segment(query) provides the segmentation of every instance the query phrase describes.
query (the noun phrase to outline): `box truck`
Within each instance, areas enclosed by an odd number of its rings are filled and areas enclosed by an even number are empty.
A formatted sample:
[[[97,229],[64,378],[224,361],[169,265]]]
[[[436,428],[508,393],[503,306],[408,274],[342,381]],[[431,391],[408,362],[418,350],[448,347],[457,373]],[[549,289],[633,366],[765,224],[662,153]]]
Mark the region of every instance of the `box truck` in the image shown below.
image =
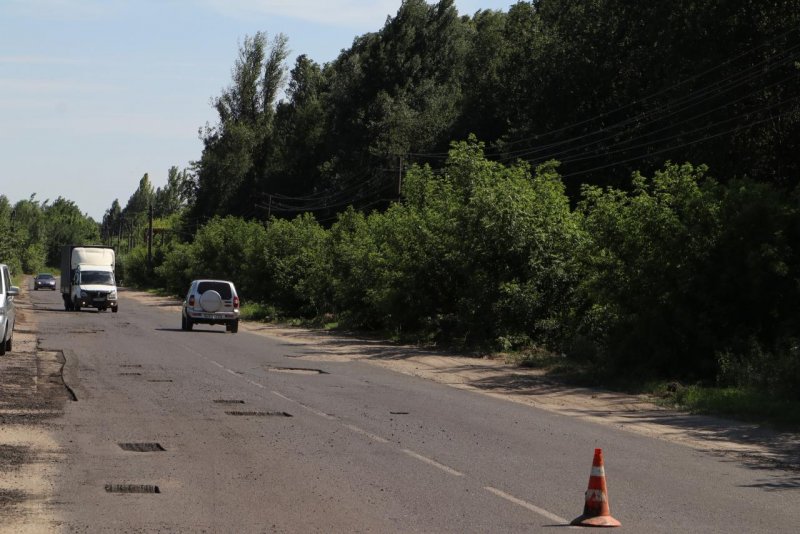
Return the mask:
[[[66,311],[79,311],[84,307],[91,307],[103,311],[110,309],[114,312],[118,311],[117,289],[114,275],[115,267],[115,253],[113,247],[98,245],[67,245],[62,248],[61,263],[61,291]]]

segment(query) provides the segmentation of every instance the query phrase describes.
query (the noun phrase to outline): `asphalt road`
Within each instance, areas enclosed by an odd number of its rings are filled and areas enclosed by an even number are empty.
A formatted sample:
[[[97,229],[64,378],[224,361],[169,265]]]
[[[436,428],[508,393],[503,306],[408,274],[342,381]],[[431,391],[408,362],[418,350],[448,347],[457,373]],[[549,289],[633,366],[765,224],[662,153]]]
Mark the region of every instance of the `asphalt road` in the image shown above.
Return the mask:
[[[180,317],[172,310],[142,304],[121,294],[120,313],[64,312],[59,293],[31,293],[42,351],[62,351],[66,360],[64,378],[77,400],[68,403],[53,432],[64,456],[53,478],[52,511],[65,532],[519,532],[559,531],[582,512],[594,447],[603,448],[611,511],[628,532],[794,532],[800,524],[800,473],[724,457],[393,372],[364,362],[310,362],[296,358],[319,349],[312,344],[301,346],[250,332],[225,333],[222,326],[197,326],[193,332],[180,331]]]

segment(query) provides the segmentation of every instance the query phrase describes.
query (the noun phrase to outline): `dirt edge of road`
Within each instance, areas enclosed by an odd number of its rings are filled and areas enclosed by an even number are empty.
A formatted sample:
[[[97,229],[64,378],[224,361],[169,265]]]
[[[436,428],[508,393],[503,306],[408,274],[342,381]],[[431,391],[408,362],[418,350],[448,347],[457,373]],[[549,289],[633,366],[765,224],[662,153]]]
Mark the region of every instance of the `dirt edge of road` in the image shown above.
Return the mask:
[[[547,378],[541,370],[519,368],[498,360],[446,354],[410,346],[333,334],[327,331],[293,327],[284,327],[255,322],[241,321],[239,330],[274,338],[297,346],[297,354],[291,355],[299,361],[359,361],[381,366],[394,371],[564,415],[675,443],[679,443],[701,451],[739,461],[755,468],[775,468],[800,470],[800,434],[776,431],[753,424],[707,416],[694,415],[658,406],[647,397],[566,385]],[[143,292],[127,290],[123,296],[166,310],[174,311],[176,324],[180,319],[180,301]]]
[[[0,532],[12,532],[16,534],[53,532],[57,524],[51,500],[53,474],[65,457],[51,431],[64,411],[64,403],[71,399],[62,379],[63,357],[60,353],[39,350],[36,321],[29,296],[24,291],[16,300],[17,315],[13,338],[13,350],[0,357]]]

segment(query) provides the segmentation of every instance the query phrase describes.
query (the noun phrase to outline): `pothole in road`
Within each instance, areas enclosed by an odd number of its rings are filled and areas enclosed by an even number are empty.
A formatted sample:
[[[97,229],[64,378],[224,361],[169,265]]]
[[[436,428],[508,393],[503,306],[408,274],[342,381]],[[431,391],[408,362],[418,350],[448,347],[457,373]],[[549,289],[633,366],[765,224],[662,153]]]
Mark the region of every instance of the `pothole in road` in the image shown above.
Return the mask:
[[[286,417],[292,417],[292,415],[287,412],[279,411],[226,411],[225,414],[233,416],[242,416],[265,417],[271,416]]]
[[[21,446],[0,444],[0,472],[7,471],[14,469],[18,469],[22,464],[27,463],[30,456],[30,448],[26,446]]]
[[[171,379],[149,379],[148,382],[155,383],[170,383],[174,381]]]
[[[270,372],[284,373],[306,375],[312,375],[329,374],[324,371],[319,369],[315,369],[294,367],[274,367],[270,366],[265,369]]]
[[[0,509],[14,505],[22,503],[26,500],[27,496],[24,492],[16,490],[12,490],[0,489]]]
[[[120,448],[126,451],[133,452],[160,452],[167,451],[158,443],[150,443],[146,442],[144,443],[119,443]]]
[[[121,376],[141,376],[142,373],[136,372],[123,372],[118,374]]]
[[[105,491],[109,493],[138,494],[161,494],[159,487],[155,485],[118,484],[105,484]]]
[[[241,400],[225,399],[216,399],[212,401],[217,404],[245,404],[245,401]]]
[[[140,368],[143,366],[140,364],[123,364],[119,366],[122,368]]]

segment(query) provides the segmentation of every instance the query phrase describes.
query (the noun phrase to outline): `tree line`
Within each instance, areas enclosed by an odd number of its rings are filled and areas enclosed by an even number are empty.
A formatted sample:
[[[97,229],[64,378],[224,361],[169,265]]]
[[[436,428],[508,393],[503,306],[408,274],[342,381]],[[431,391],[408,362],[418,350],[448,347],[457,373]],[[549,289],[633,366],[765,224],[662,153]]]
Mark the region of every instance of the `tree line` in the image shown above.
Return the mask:
[[[116,200],[99,225],[102,238],[123,248],[121,271],[127,281],[183,293],[193,277],[233,278],[246,302],[258,302],[274,316],[307,318],[488,350],[518,350],[538,346],[576,361],[591,363],[600,373],[758,387],[797,399],[800,388],[800,198],[797,155],[800,151],[800,1],[708,0],[632,5],[621,0],[542,0],[517,3],[506,12],[486,10],[462,17],[450,1],[406,0],[380,30],[359,36],[331,62],[321,66],[302,54],[287,70],[288,38],[260,33],[243,39],[228,87],[213,101],[219,121],[202,129],[203,152],[188,170],[171,169],[167,186],[154,191],[146,174],[124,209]],[[152,257],[147,256],[145,223],[152,206],[155,218]]]

